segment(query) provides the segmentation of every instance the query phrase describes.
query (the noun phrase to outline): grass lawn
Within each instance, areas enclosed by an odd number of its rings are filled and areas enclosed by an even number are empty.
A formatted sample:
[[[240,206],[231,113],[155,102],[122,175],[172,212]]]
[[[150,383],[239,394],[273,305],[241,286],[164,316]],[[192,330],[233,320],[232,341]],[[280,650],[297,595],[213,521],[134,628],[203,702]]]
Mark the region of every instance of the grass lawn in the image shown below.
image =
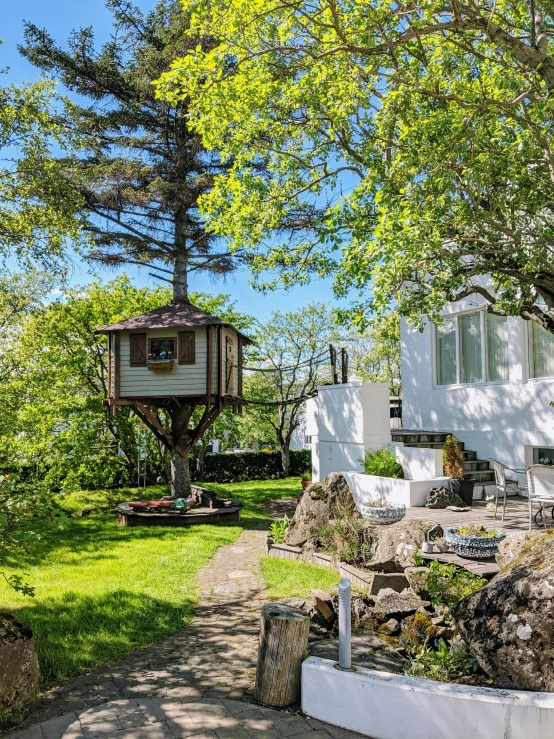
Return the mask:
[[[220,546],[235,542],[243,528],[263,523],[265,515],[258,504],[274,499],[295,497],[300,485],[298,477],[281,480],[212,485],[221,495],[242,500],[245,504],[242,524],[199,526],[183,529],[144,527],[125,528],[118,525],[115,515],[98,515],[122,500],[136,498],[136,489],[75,493],[64,498],[63,505],[68,512],[77,513],[84,509],[92,511],[91,516],[62,518],[38,523],[33,527],[42,537],[26,555],[20,555],[2,566],[5,575],[20,574],[37,589],[34,599],[16,594],[0,577],[0,610],[11,612],[21,621],[30,625],[34,633],[41,669],[42,688],[48,687],[116,659],[141,646],[156,642],[178,631],[192,618],[198,597],[197,573]],[[147,490],[148,497],[157,497],[166,490],[158,486]]]
[[[328,568],[303,562],[270,557],[261,559],[261,569],[268,592],[270,600],[294,597],[311,598],[311,589],[335,589],[340,579],[339,573]]]

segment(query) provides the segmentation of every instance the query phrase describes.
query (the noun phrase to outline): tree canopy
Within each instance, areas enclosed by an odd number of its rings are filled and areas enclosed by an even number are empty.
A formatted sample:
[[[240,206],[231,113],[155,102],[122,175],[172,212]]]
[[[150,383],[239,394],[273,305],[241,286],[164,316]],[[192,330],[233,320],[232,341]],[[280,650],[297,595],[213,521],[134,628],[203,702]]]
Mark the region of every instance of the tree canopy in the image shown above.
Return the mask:
[[[285,284],[308,279],[310,274],[336,273],[336,288],[339,295],[360,291],[355,314],[363,321],[372,310],[387,311],[393,301],[417,322],[425,315],[435,317],[446,302],[478,292],[497,310],[520,315],[554,331],[553,207],[554,169],[552,150],[554,67],[551,32],[554,17],[549,4],[519,0],[465,2],[429,0],[417,6],[373,0],[211,0],[183,0],[195,35],[211,32],[217,39],[211,49],[196,47],[175,62],[159,83],[159,96],[176,104],[188,100],[192,126],[209,148],[220,148],[230,167],[201,202],[215,233],[230,234],[232,249],[248,248],[261,283],[267,282],[266,270],[276,270]]]
[[[188,298],[188,276],[199,271],[221,276],[234,269],[236,259],[214,233],[207,232],[197,208],[198,197],[209,192],[215,176],[226,171],[218,152],[206,152],[199,136],[187,127],[188,106],[185,100],[173,105],[156,98],[152,81],[168,68],[172,59],[197,47],[210,48],[209,37],[198,38],[188,34],[189,15],[183,11],[178,0],[160,0],[150,12],[143,12],[127,0],[106,0],[113,15],[113,36],[102,47],[96,48],[93,27],[73,31],[65,47],[58,44],[46,30],[27,23],[22,54],[34,65],[59,80],[75,97],[65,105],[60,122],[78,137],[82,148],[72,156],[52,160],[52,166],[63,166],[67,183],[81,197],[83,226],[91,245],[84,256],[109,266],[139,264],[148,267],[157,278],[172,283],[174,298]]]

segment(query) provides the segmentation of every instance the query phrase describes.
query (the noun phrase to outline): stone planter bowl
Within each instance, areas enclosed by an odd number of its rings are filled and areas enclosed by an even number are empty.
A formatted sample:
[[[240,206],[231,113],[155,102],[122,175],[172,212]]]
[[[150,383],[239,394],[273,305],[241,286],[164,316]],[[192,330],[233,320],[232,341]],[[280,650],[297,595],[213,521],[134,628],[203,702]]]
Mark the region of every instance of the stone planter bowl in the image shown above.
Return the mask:
[[[404,518],[406,510],[406,506],[402,504],[400,505],[392,505],[384,507],[377,507],[360,505],[360,511],[363,517],[368,519],[371,523],[379,525],[386,525],[396,523]]]
[[[506,533],[499,529],[497,537],[488,537],[466,536],[456,533],[458,527],[444,527],[444,534],[446,543],[451,550],[460,556],[471,559],[484,559],[493,558],[498,551],[499,543],[506,538]]]

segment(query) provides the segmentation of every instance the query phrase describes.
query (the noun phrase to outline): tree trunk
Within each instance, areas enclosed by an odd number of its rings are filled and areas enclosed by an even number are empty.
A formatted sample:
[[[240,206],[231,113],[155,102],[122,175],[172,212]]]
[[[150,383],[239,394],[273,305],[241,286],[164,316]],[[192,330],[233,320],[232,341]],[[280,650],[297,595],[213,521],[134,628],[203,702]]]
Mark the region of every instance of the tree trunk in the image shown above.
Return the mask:
[[[186,224],[185,220],[181,214],[177,213],[175,221],[175,249],[173,273],[173,296],[175,300],[179,300],[188,301],[188,260],[186,234]]]
[[[290,451],[289,444],[285,440],[281,445],[281,456],[283,477],[287,477],[289,475],[290,467]]]
[[[171,453],[171,494],[173,498],[188,498],[191,494],[191,485],[188,455],[186,459],[174,450]]]
[[[171,452],[171,494],[173,498],[188,497],[191,495],[191,488],[187,440],[184,433],[186,430],[188,413],[186,407],[177,406],[170,409],[169,413],[171,420],[171,430],[173,438],[186,452],[186,456],[184,457],[173,449]]]
[[[300,695],[301,675],[301,665],[307,655],[310,620],[308,614],[300,609],[278,602],[262,606],[260,638],[256,677],[255,694],[256,700],[264,705],[275,707],[285,707],[299,700]]]

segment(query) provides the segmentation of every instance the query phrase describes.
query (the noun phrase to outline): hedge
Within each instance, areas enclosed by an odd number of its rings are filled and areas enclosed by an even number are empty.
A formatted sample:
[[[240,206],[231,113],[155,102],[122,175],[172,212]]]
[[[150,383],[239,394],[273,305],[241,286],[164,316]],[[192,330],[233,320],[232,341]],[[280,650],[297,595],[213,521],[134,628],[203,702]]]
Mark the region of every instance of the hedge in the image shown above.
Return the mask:
[[[204,461],[203,482],[239,482],[251,480],[275,479],[282,476],[281,452],[263,452],[240,452],[227,454],[213,453],[207,454]],[[290,450],[290,476],[298,476],[311,471],[311,450]],[[195,466],[191,458],[191,475],[194,479]]]

